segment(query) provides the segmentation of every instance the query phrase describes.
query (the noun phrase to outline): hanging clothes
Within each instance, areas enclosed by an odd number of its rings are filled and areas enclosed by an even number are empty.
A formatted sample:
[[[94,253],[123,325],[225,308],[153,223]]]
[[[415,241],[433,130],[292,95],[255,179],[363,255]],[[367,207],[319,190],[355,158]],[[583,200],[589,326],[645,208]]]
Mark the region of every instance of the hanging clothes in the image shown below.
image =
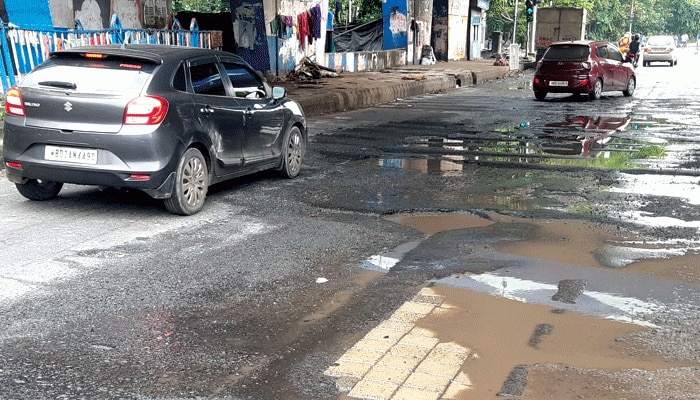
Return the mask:
[[[333,12],[329,11],[328,12],[326,26],[326,32],[325,53],[335,53],[335,48],[333,39],[334,25],[334,16]]]
[[[306,50],[306,45],[309,34],[308,14],[305,12],[297,15],[297,37],[300,43],[302,50]]]
[[[313,44],[315,36],[314,34],[314,30],[315,18],[311,10],[309,10],[305,13],[308,20],[308,37],[307,35],[309,45]]]
[[[313,33],[314,39],[320,39],[322,36],[322,21],[323,21],[321,8],[320,5],[317,5],[311,9],[311,14],[313,18]]]

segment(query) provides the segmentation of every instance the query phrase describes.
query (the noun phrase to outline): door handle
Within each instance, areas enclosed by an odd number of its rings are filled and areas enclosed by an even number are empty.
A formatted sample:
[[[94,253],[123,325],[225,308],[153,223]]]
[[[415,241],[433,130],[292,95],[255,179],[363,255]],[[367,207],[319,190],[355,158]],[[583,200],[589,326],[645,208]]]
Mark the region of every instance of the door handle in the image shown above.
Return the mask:
[[[254,112],[251,108],[247,108],[245,112],[245,115],[250,116],[251,116],[255,113]]]
[[[206,105],[200,109],[200,113],[207,115],[213,114],[214,113],[214,109],[208,105]]]

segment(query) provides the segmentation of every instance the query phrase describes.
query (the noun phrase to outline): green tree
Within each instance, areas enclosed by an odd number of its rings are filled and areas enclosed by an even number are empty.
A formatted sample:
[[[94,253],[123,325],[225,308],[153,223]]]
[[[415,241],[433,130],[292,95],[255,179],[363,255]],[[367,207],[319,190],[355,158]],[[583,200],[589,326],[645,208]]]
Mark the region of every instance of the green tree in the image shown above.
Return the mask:
[[[351,2],[348,0],[340,0],[342,8],[342,14],[336,23],[343,25],[346,24],[350,7],[350,4],[352,4],[353,15],[351,24],[360,24],[374,21],[382,17],[382,0],[352,0]],[[328,8],[335,13],[336,7],[336,0],[329,0]]]
[[[172,11],[175,12],[184,11],[208,13],[217,13],[230,11],[230,0],[172,0]]]

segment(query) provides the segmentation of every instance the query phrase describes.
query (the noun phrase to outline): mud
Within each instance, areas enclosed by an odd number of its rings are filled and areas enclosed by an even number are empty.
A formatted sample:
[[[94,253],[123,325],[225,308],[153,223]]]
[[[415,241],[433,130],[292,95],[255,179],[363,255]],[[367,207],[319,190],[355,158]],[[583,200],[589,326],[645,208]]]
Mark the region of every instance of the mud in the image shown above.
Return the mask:
[[[472,387],[453,398],[467,400],[480,399],[515,398],[524,400],[592,398],[618,400],[667,399],[698,399],[700,391],[700,365],[697,359],[672,357],[659,350],[649,338],[654,335],[655,329],[540,304],[522,302],[492,294],[459,288],[438,282],[431,286],[435,293],[448,299],[441,312],[433,312],[416,324],[437,334],[442,342],[454,342],[470,350],[473,355],[463,366],[462,372],[469,377]],[[582,269],[604,271],[609,269],[599,255],[601,249],[610,246],[637,248],[666,248],[674,244],[647,243],[613,226],[574,220],[531,220],[492,213],[486,216],[466,214],[426,214],[393,216],[395,221],[430,235],[447,230],[470,229],[496,224],[527,224],[532,226],[527,237],[520,240],[506,240],[493,245],[494,251],[548,262],[572,264]],[[700,259],[695,251],[687,252],[666,252],[667,256],[637,260],[622,267],[625,274],[642,275],[694,285],[700,284]]]

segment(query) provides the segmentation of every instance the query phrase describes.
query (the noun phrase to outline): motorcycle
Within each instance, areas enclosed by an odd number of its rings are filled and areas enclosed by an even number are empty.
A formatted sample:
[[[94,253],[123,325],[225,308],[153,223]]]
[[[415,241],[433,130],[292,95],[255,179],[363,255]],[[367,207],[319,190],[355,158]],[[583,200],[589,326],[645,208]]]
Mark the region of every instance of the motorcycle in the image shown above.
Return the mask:
[[[639,54],[631,52],[627,52],[625,55],[625,62],[629,62],[632,63],[633,67],[636,68],[638,64],[639,58]]]

